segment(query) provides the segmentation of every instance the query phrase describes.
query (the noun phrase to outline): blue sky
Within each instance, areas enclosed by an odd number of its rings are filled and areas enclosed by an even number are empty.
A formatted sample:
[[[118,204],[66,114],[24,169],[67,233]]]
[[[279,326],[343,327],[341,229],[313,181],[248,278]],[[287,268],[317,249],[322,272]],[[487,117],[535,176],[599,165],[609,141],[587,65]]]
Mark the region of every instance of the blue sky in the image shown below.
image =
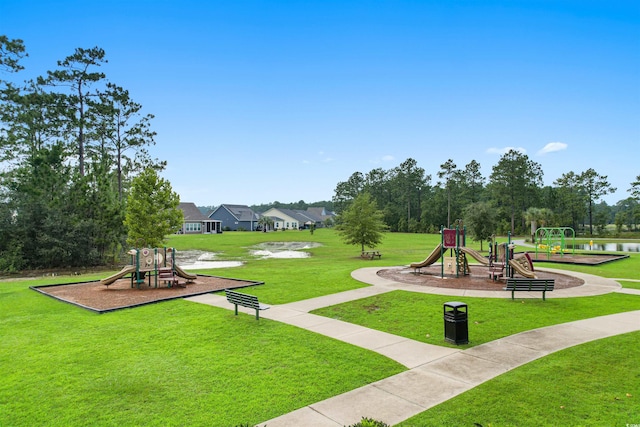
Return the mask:
[[[102,68],[109,80],[129,90],[133,99],[143,105],[145,112],[154,114],[153,128],[158,134],[151,155],[169,161],[164,175],[183,200],[208,205],[331,200],[337,182],[346,180],[354,172],[393,168],[411,157],[436,181],[440,165],[452,158],[460,169],[475,158],[487,178],[505,150],[517,147],[542,166],[545,185],[569,171],[579,173],[592,167],[619,190],[604,199],[611,204],[629,196],[630,183],[640,174],[640,1],[344,1],[140,1],[0,0],[0,34],[24,40],[29,56],[20,80],[46,73],[77,48],[103,47],[109,63]]]

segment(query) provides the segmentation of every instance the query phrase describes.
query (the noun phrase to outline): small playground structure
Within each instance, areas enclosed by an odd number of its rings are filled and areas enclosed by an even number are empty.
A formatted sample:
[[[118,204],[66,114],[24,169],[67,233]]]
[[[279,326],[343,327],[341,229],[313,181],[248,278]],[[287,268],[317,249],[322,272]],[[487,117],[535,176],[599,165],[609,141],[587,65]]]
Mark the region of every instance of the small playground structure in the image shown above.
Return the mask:
[[[456,226],[456,228],[447,228],[441,227],[441,242],[422,262],[412,263],[408,266],[414,269],[415,274],[419,273],[421,269],[441,260],[441,278],[445,273],[457,276],[470,274],[470,269],[467,258],[467,254],[480,263],[489,267],[489,277],[495,280],[504,277],[513,277],[515,272],[527,278],[535,278],[532,258],[526,253],[519,256],[514,256],[514,249],[515,245],[511,243],[511,238],[509,234],[507,243],[497,243],[493,235],[488,258],[474,249],[466,247],[465,227]],[[448,249],[451,256],[445,256]]]
[[[547,259],[550,259],[551,255],[558,254],[564,256],[567,246],[567,239],[571,239],[572,254],[575,254],[575,231],[570,227],[541,227],[536,230],[534,243],[536,250],[536,258],[538,257],[538,253],[546,253]]]
[[[455,228],[447,228],[441,227],[441,243],[421,262],[409,264],[416,274],[421,268],[426,267],[442,259],[441,268],[441,277],[444,277],[445,271],[449,274],[456,274],[456,278],[461,274],[466,275],[471,271],[466,256],[469,255],[485,266],[490,264],[490,259],[484,256],[479,252],[465,246],[465,228],[458,226]],[[445,256],[448,249],[452,252],[450,256]]]
[[[191,282],[197,278],[197,275],[188,273],[180,268],[175,262],[175,248],[150,248],[132,249],[127,253],[130,257],[130,264],[123,267],[121,271],[101,280],[100,283],[106,286],[110,285],[119,279],[129,276],[131,280],[131,287],[137,286],[139,290],[141,285],[148,281],[148,286],[153,286],[157,288],[159,282],[166,282],[168,287],[179,286],[179,277],[186,279],[187,283]]]

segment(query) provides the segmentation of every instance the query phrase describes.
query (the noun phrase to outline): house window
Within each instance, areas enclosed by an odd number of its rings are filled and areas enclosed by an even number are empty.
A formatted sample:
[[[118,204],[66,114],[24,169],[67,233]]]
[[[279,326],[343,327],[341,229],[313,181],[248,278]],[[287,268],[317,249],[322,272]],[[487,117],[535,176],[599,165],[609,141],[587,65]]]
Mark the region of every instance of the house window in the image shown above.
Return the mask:
[[[286,227],[288,230],[289,226],[289,222],[286,222]]]
[[[188,232],[196,232],[201,231],[201,224],[199,223],[186,223],[185,226],[185,231]]]
[[[292,228],[296,228],[298,227],[297,222],[293,222],[292,224]]]

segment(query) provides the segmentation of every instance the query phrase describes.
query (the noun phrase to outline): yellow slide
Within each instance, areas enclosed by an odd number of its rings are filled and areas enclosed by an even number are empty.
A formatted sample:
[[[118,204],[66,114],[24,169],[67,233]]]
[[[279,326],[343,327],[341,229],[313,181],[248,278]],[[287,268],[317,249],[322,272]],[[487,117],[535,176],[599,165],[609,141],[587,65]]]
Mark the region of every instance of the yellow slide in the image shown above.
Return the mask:
[[[124,267],[121,271],[113,275],[106,278],[99,280],[102,285],[108,286],[117,280],[127,275],[128,274],[135,273],[136,271],[136,267],[131,265],[129,265]]]
[[[466,247],[460,247],[459,250],[469,255],[479,262],[484,265],[488,265],[490,264],[489,259],[490,258],[486,257],[479,252],[473,249]]]
[[[415,270],[419,270],[419,269],[430,265],[434,263],[439,260],[442,254],[442,244],[439,244],[431,253],[428,257],[421,262],[409,264],[411,265],[409,266]]]

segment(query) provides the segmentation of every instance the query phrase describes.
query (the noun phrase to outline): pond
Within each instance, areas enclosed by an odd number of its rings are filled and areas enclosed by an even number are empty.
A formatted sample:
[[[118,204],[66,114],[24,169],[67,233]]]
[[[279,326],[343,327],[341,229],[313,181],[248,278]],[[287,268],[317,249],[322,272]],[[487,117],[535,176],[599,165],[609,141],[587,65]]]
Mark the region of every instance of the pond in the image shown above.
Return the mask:
[[[212,252],[208,252],[196,250],[182,250],[176,251],[175,260],[177,265],[186,270],[205,269],[220,268],[237,267],[243,264],[241,261],[228,261],[216,260],[217,254]]]
[[[286,259],[295,258],[305,258],[310,256],[309,252],[304,251],[304,249],[310,249],[315,247],[322,246],[318,243],[312,242],[265,242],[255,246],[253,250],[250,251],[252,255],[264,258],[288,258]]]
[[[305,258],[310,256],[309,252],[303,250],[321,246],[319,243],[311,242],[265,242],[250,248],[250,254],[259,257],[263,259],[270,258],[290,259],[295,258]],[[186,270],[222,268],[237,267],[243,265],[243,261],[226,261],[217,259],[218,254],[211,252],[196,250],[181,250],[176,252],[175,259],[177,265]]]
[[[601,251],[614,252],[612,251],[623,252],[640,252],[640,243],[601,243],[595,242],[591,245],[588,243],[584,244],[566,245],[566,249],[573,249],[586,250]]]

